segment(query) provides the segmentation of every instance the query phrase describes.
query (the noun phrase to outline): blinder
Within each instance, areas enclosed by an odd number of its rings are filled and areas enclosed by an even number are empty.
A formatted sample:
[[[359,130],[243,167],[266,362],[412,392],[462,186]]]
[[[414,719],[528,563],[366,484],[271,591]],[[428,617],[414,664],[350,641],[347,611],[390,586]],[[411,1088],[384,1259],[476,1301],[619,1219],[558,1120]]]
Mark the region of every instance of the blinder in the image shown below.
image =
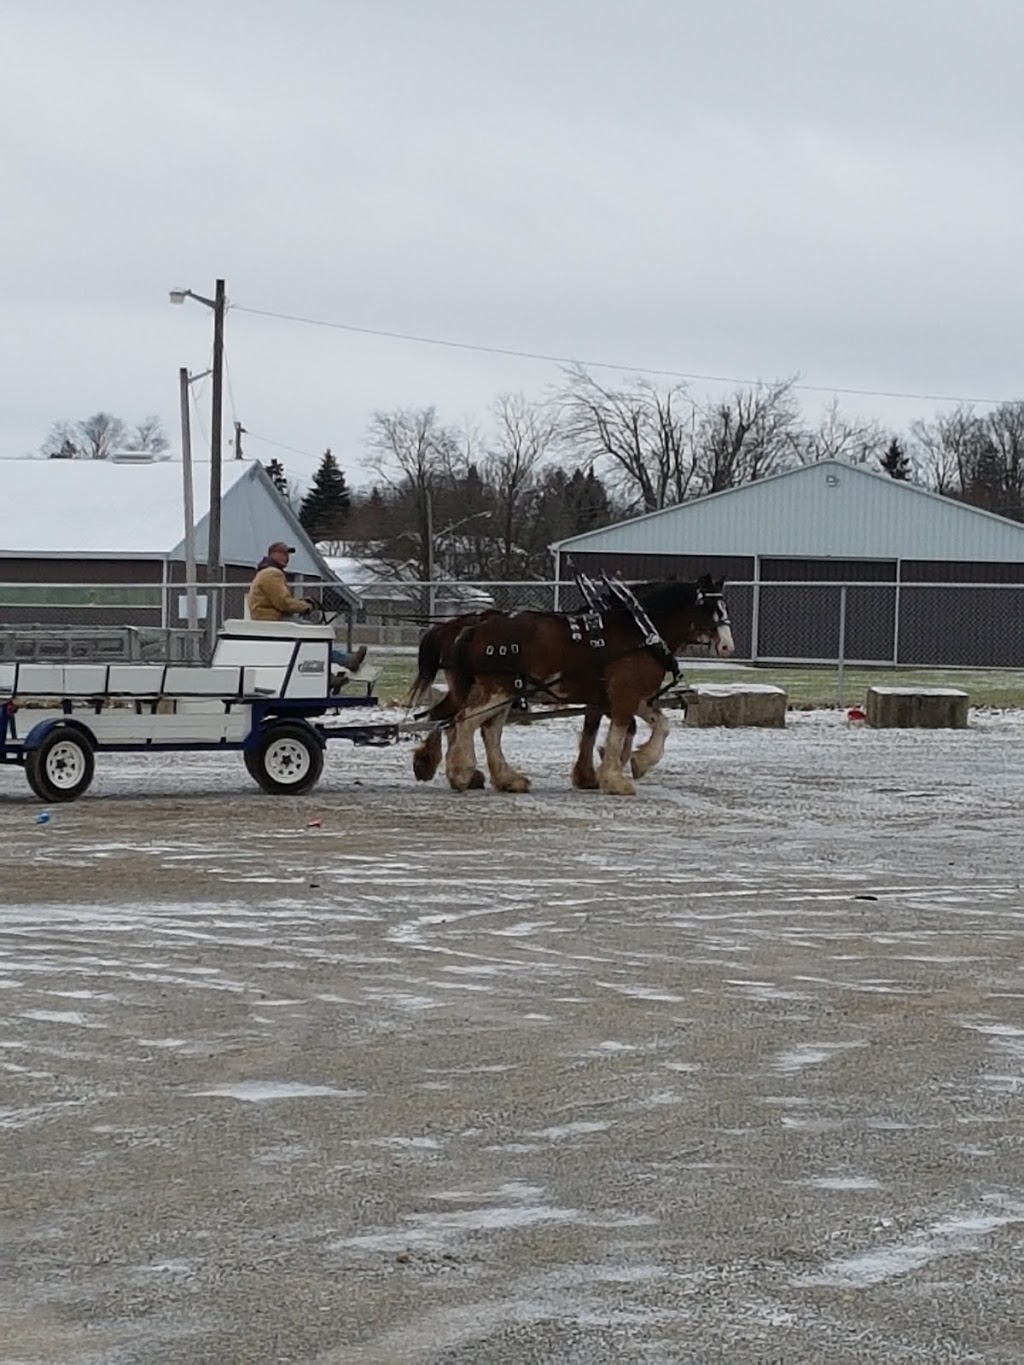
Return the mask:
[[[696,605],[700,608],[708,610],[718,625],[732,626],[725,604],[725,597],[723,591],[708,591],[698,588],[696,596]]]

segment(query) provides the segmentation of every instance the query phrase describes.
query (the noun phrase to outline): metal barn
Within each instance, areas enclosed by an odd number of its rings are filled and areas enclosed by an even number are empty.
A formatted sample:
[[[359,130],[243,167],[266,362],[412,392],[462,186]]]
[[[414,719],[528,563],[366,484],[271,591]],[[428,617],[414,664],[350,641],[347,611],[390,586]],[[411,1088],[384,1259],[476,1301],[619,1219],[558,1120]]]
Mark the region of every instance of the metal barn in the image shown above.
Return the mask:
[[[558,582],[571,583],[574,570],[638,580],[675,576],[692,579],[705,572],[726,577],[738,656],[761,661],[832,661],[841,656],[851,662],[1024,668],[1024,525],[889,477],[836,461],[823,461],[558,542],[552,546]]]
[[[18,631],[80,628],[86,632],[108,627],[172,631],[186,625],[183,469],[180,462],[167,460],[129,461],[15,459],[4,461],[0,514],[0,652],[11,654]],[[254,567],[275,539],[296,546],[289,571],[299,582],[330,585],[345,607],[354,611],[358,600],[337,579],[257,460],[229,460],[222,465],[222,579],[233,586],[226,590],[222,613],[239,615]],[[210,462],[196,461],[193,473],[195,542],[198,580],[204,582],[210,490]]]

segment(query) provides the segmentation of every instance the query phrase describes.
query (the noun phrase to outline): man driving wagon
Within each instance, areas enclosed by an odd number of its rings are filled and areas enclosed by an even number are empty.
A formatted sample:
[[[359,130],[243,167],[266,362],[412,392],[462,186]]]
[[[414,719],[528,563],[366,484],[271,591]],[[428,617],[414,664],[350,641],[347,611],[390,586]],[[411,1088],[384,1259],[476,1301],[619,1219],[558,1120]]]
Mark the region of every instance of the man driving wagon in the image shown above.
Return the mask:
[[[309,614],[315,604],[307,599],[298,598],[290,592],[285,573],[294,549],[283,542],[274,542],[269,547],[266,555],[259,563],[248,593],[247,604],[251,620],[280,621]],[[351,652],[336,645],[330,648],[330,662],[349,674],[358,671],[366,657],[367,649],[364,645]]]

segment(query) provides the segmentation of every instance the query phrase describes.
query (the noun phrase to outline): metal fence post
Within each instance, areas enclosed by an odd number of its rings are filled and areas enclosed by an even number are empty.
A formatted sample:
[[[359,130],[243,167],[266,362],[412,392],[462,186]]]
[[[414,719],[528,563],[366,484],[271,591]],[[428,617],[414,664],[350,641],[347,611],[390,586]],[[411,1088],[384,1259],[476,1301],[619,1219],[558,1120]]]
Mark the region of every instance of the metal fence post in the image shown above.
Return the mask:
[[[761,585],[759,563],[758,559],[755,579],[753,583],[751,613],[751,641],[750,654],[752,663],[758,660],[758,646],[759,642]]]
[[[845,707],[845,665],[846,643],[846,619],[848,586],[844,583],[840,587],[838,638],[837,683],[837,703],[840,708]]]

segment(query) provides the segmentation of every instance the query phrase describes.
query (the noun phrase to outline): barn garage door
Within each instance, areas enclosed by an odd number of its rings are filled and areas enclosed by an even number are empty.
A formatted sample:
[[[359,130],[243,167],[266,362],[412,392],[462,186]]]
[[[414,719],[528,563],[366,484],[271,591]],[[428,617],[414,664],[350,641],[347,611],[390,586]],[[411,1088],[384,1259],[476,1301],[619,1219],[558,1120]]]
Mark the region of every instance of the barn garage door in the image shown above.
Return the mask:
[[[894,659],[896,612],[896,561],[804,560],[768,559],[761,561],[757,640],[757,658],[766,659],[834,660],[840,656],[841,584],[847,582],[844,657],[851,661],[890,662]]]

